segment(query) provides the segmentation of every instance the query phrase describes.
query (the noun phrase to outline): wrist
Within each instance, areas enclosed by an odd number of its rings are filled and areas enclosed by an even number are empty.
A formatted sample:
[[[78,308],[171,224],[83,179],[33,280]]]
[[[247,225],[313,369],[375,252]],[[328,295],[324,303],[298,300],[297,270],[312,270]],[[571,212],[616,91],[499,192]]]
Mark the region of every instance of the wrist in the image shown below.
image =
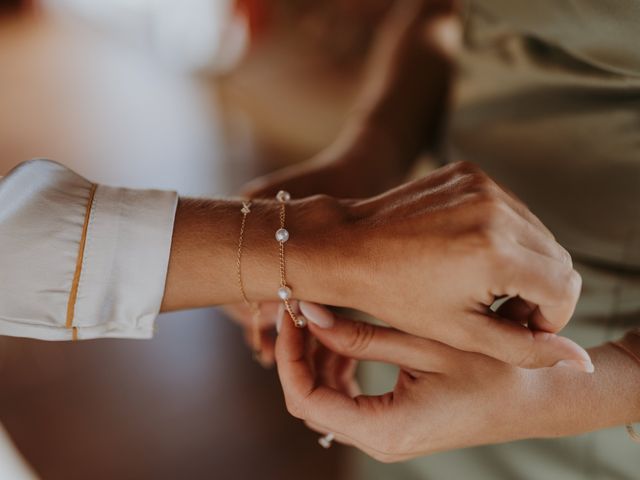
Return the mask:
[[[180,199],[175,220],[171,251],[164,295],[161,310],[166,311],[242,302],[242,297],[238,281],[237,265],[242,202],[238,200]],[[348,298],[343,295],[345,282],[351,270],[349,263],[350,253],[343,241],[346,237],[347,203],[327,196],[315,196],[286,203],[286,228],[291,234],[285,245],[286,278],[294,297],[321,303],[340,305]],[[251,301],[278,300],[277,292],[280,285],[280,269],[279,246],[274,236],[279,227],[280,204],[274,200],[253,200],[246,222],[241,265],[243,282],[247,296]]]
[[[640,365],[623,352],[609,343],[588,350],[595,367],[594,374],[585,374],[562,368],[543,369],[534,371],[538,378],[537,389],[537,402],[540,409],[547,413],[540,417],[541,421],[536,425],[536,437],[557,437],[580,434],[606,428],[623,425],[640,419]]]
[[[286,283],[293,291],[293,299],[302,299],[323,304],[340,305],[348,299],[343,295],[345,282],[349,272],[349,252],[342,244],[347,228],[348,210],[347,203],[329,196],[319,195],[302,199],[293,199],[286,204],[285,228],[289,233],[289,239],[285,244]],[[280,285],[280,269],[279,246],[274,234],[280,227],[279,218],[280,204],[270,200],[257,200],[252,207],[252,217],[247,221],[247,240],[243,264],[247,294],[252,301],[278,300],[277,291]]]

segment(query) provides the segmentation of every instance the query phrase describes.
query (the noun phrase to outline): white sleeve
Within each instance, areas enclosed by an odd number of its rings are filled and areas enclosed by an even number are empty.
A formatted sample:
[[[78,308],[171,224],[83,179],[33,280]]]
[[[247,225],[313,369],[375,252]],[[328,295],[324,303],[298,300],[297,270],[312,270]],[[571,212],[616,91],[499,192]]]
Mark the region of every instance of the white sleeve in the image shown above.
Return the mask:
[[[116,188],[94,184],[58,163],[44,160],[33,160],[19,165],[0,181],[0,334],[50,340],[88,339],[109,337],[130,338],[151,338],[163,295],[170,251],[177,196],[175,192]]]
[[[12,443],[9,437],[0,424],[0,478],[4,479],[19,480],[37,480],[37,477],[29,467]]]

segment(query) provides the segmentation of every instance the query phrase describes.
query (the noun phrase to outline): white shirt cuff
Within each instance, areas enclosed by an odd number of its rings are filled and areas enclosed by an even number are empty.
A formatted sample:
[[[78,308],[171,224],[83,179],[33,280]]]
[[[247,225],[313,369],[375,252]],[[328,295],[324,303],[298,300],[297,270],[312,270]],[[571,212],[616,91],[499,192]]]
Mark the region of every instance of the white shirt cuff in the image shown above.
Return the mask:
[[[112,337],[123,338],[151,338],[163,296],[171,244],[177,199],[176,192],[149,190],[135,190],[95,185],[59,164],[50,161],[39,160],[23,163],[0,181],[0,303],[0,334],[50,340],[86,339]]]

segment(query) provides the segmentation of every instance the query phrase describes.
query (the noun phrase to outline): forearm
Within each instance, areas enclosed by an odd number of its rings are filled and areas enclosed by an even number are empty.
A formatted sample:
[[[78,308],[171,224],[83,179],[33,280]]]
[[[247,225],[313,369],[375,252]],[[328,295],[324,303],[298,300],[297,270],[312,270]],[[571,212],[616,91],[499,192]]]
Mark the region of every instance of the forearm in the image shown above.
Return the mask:
[[[262,178],[247,185],[244,191],[253,197],[275,194],[280,187],[302,196],[324,192],[342,198],[364,198],[377,195],[396,186],[405,180],[411,168],[423,149],[434,146],[444,120],[452,73],[451,59],[429,41],[429,35],[433,35],[434,25],[442,20],[444,14],[426,11],[434,5],[432,0],[403,1],[395,3],[379,34],[365,78],[362,93],[356,101],[344,127],[334,142],[309,161]],[[453,26],[452,15],[448,12],[449,26]]]
[[[449,97],[449,89],[452,77],[452,62],[442,50],[428,41],[428,30],[436,18],[451,16],[450,7],[434,7],[432,2],[399,2],[383,24],[378,41],[373,51],[362,94],[357,101],[350,119],[350,128],[355,131],[364,128],[370,136],[377,136],[377,160],[394,162],[400,169],[407,171],[422,149],[433,147],[439,135]]]
[[[237,200],[180,199],[177,210],[165,290],[161,310],[166,311],[241,302],[242,298],[238,284],[237,261],[242,204]],[[287,280],[296,295],[326,303],[335,303],[335,296],[341,282],[337,262],[345,263],[345,258],[339,259],[335,240],[332,235],[341,230],[343,215],[339,202],[327,197],[313,197],[305,200],[293,201],[287,205],[286,227],[290,233],[290,240],[285,244]],[[242,277],[248,297],[253,301],[277,300],[277,290],[280,285],[278,245],[274,235],[279,226],[279,205],[273,200],[254,201],[247,219],[242,260]]]

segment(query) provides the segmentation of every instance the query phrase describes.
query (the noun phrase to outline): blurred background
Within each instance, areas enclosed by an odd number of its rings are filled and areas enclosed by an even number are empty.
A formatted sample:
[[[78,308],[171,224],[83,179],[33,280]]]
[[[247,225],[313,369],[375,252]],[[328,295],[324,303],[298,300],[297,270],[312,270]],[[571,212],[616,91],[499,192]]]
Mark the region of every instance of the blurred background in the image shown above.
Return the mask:
[[[333,139],[360,84],[360,75],[370,41],[388,2],[368,0],[181,0],[0,0],[0,176],[22,160],[44,156],[64,163],[96,182],[125,186],[173,189],[184,195],[227,195],[256,175],[308,158]],[[241,332],[219,310],[209,309],[160,316],[154,341],[104,340],[72,343],[50,343],[8,338],[0,338],[0,420],[26,459],[43,479],[170,479],[177,478],[349,479],[349,452],[336,446],[327,452],[317,446],[317,436],[285,412],[275,371],[260,368],[243,342]]]

